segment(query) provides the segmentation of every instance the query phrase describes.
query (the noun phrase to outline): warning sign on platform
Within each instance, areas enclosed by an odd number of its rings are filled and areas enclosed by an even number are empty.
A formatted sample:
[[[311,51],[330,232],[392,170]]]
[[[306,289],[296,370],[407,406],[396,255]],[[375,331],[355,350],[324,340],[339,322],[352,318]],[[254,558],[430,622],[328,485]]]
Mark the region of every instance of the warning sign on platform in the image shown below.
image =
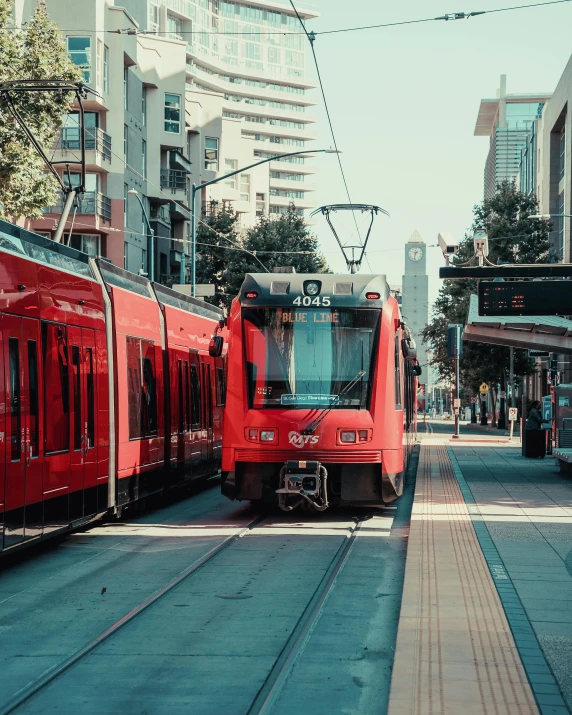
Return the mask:
[[[483,382],[480,387],[479,390],[481,394],[486,394],[489,392],[489,388],[488,384]]]
[[[455,398],[454,401],[454,406],[455,408],[459,408],[461,405],[461,401],[459,398]]]
[[[471,397],[471,402],[472,404],[476,404],[477,402],[477,398],[475,397]]]
[[[512,407],[510,408],[509,409],[509,421],[516,421],[518,416],[518,410],[516,407]]]

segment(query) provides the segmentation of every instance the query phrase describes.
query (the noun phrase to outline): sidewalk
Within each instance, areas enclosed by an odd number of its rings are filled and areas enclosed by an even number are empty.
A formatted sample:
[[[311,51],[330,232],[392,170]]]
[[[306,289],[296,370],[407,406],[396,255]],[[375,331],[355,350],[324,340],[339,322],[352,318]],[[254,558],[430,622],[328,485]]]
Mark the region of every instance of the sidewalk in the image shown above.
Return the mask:
[[[572,480],[560,474],[552,459],[526,461],[520,454],[520,444],[498,444],[450,441],[450,435],[434,435],[423,439],[411,523],[403,596],[390,697],[389,715],[459,713],[564,715],[572,711]]]

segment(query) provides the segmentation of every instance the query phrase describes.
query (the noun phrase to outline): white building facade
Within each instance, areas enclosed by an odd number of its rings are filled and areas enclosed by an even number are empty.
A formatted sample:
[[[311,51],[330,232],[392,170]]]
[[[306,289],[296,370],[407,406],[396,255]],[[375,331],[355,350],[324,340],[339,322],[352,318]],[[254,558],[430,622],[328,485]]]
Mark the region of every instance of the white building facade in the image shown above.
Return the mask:
[[[86,193],[76,212],[73,232],[70,219],[65,229],[71,245],[94,255],[100,255],[129,270],[149,274],[151,245],[146,213],[156,238],[154,254],[155,280],[165,283],[178,282],[183,249],[189,271],[190,185],[198,185],[266,158],[299,151],[302,155],[270,161],[202,191],[202,208],[229,201],[238,213],[241,227],[253,226],[261,215],[279,215],[292,203],[306,216],[312,210],[315,166],[311,155],[303,152],[313,147],[312,81],[308,80],[307,40],[290,5],[286,2],[205,0],[87,0],[78,8],[77,0],[46,0],[47,13],[62,29],[71,59],[83,69],[86,83],[95,91],[85,103],[88,147]],[[77,112],[72,112],[53,149],[55,160],[77,162],[79,139]],[[43,218],[29,224],[33,230],[53,236],[62,207],[60,203],[45,209]],[[16,0],[15,23],[19,26],[29,19],[36,6],[35,0]],[[301,9],[300,14],[305,21],[317,16],[314,12]]]

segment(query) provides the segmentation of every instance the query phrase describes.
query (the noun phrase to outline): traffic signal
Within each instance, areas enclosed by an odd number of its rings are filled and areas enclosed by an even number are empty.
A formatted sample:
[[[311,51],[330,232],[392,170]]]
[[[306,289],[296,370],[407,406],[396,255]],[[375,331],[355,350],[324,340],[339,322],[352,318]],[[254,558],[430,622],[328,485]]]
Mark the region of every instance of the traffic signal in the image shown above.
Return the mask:
[[[448,357],[462,356],[462,338],[463,324],[448,324],[447,345]]]

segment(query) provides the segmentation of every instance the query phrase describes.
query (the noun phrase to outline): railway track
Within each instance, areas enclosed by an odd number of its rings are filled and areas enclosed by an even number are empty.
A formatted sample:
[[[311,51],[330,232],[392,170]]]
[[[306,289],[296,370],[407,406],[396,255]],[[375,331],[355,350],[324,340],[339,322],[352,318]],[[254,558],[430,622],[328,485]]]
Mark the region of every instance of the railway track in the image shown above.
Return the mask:
[[[327,564],[322,576],[280,651],[266,678],[246,711],[250,715],[269,713],[280,694],[298,657],[303,650],[322,612],[324,605],[335,586],[336,579],[349,557],[364,522],[371,518],[369,514],[353,518],[353,523],[347,526],[346,536]],[[0,707],[0,715],[7,715],[16,711],[36,696],[40,696],[45,688],[64,675],[106,641],[118,634],[121,629],[142,615],[148,609],[163,599],[178,586],[189,579],[242,538],[253,534],[270,519],[266,516],[257,516],[198,559],[160,588],[91,640],[60,663],[55,665],[31,682]]]

